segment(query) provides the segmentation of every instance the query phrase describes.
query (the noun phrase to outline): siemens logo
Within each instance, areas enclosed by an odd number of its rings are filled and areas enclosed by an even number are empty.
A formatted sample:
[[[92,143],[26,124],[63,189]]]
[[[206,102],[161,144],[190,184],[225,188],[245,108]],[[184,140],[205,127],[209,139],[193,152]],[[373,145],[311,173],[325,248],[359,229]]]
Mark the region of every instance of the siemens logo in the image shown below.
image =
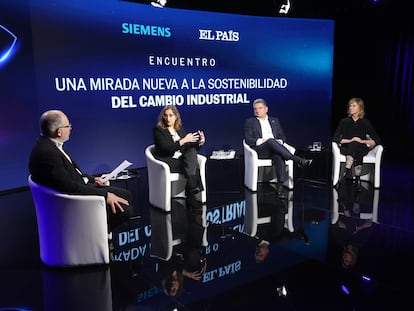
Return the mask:
[[[123,23],[122,26],[122,33],[128,34],[139,35],[151,36],[162,37],[171,37],[171,28],[167,27],[156,26],[148,25],[135,24],[127,23]]]

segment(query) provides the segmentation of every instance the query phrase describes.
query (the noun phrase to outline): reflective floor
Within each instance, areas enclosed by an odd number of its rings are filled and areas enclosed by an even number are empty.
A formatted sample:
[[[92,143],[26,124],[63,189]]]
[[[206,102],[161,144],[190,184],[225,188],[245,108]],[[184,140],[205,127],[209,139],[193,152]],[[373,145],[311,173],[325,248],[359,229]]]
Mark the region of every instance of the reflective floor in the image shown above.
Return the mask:
[[[403,310],[412,307],[414,247],[413,174],[412,167],[383,163],[381,189],[375,189],[364,181],[359,189],[350,179],[334,189],[329,183],[297,178],[293,191],[286,191],[287,199],[278,199],[274,185],[261,183],[257,192],[251,192],[240,185],[239,174],[227,179],[222,187],[209,187],[207,204],[199,209],[189,209],[183,199],[173,200],[173,210],[169,214],[148,206],[145,170],[139,172],[142,177],[139,181],[139,210],[143,219],[133,221],[115,232],[113,259],[110,265],[62,269],[46,267],[40,263],[36,235],[36,224],[10,212],[7,242],[2,247],[0,273],[0,310],[228,310],[384,310],[388,308]],[[20,201],[29,212],[27,218],[34,218],[28,191],[1,198],[2,207]],[[13,226],[15,217],[28,228],[23,238],[20,226]],[[7,227],[3,214],[2,226]]]

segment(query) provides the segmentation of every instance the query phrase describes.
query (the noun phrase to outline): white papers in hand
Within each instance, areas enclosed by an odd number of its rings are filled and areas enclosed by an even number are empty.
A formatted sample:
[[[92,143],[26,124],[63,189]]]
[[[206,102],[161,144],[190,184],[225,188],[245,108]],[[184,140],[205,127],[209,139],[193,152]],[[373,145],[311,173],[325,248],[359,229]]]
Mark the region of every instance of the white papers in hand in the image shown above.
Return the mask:
[[[119,166],[114,169],[111,173],[102,175],[102,177],[105,183],[106,182],[110,180],[110,179],[114,179],[121,171],[125,169],[131,165],[133,164],[125,159]]]

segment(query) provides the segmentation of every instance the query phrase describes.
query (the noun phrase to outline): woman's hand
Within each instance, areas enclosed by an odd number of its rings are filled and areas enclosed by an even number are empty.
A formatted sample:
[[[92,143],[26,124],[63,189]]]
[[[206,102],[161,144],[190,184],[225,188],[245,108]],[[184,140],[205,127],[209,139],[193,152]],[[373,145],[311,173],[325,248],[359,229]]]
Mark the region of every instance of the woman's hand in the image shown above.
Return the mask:
[[[362,139],[358,137],[354,137],[350,140],[353,141],[360,143],[363,143]]]
[[[183,271],[183,275],[186,277],[190,278],[197,281],[201,280],[202,276],[200,272],[196,271],[197,272],[190,272],[184,269]]]
[[[199,132],[194,132],[196,133],[189,133],[184,136],[184,138],[179,142],[183,142],[180,144],[182,145],[186,143],[195,143],[199,141],[200,137],[198,133]]]
[[[199,136],[199,143],[198,141],[199,146],[201,146],[205,144],[205,136],[203,131],[199,130],[197,132]]]
[[[199,281],[197,280],[201,280],[203,276],[206,271],[207,266],[207,262],[205,259],[203,262],[203,267],[202,265],[201,270],[192,272],[186,271],[188,270],[183,269],[183,275],[187,277]]]

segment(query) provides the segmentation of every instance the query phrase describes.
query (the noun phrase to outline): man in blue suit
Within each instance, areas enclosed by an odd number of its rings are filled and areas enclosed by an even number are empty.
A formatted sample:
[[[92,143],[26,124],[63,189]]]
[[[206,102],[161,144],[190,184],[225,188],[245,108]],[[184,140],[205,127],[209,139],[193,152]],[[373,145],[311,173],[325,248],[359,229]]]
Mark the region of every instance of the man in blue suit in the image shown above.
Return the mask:
[[[278,182],[278,194],[281,196],[286,196],[283,191],[282,185],[288,179],[285,166],[285,161],[291,159],[300,166],[303,167],[309,166],[312,162],[312,160],[301,158],[291,153],[283,144],[287,140],[278,118],[268,116],[268,107],[266,101],[260,98],[253,101],[254,117],[247,119],[245,123],[245,140],[247,144],[257,151],[259,158],[272,158],[274,164],[276,169],[276,175]]]

